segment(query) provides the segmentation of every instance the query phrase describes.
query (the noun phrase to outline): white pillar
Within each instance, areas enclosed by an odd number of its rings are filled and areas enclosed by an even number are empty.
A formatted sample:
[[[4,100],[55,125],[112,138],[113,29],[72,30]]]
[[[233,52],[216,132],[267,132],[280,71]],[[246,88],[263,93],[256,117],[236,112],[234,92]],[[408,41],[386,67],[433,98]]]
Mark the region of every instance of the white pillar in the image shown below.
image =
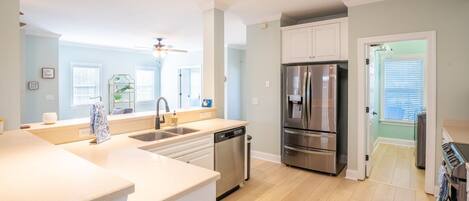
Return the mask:
[[[212,8],[204,11],[203,15],[204,15],[203,49],[202,86],[203,84],[202,93],[202,97],[213,99],[214,105],[217,109],[217,116],[220,118],[224,118],[225,109],[224,104],[225,73],[224,66],[224,11],[216,8]]]
[[[20,107],[21,103],[21,93],[20,95],[21,87],[26,83],[21,83],[21,53],[19,20],[19,0],[0,0],[0,25],[2,26],[0,29],[0,43],[2,46],[0,49],[0,111],[0,117],[5,118],[6,129],[9,130],[18,129],[20,124],[20,117],[21,111]]]

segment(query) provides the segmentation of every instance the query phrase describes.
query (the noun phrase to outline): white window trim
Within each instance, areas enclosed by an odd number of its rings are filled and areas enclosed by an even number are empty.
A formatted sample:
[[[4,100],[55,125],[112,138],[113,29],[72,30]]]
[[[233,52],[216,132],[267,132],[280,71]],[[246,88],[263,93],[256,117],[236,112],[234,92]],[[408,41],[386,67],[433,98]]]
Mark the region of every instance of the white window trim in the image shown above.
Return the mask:
[[[152,70],[156,75],[157,68],[159,67],[155,66],[137,66],[135,69],[135,88],[137,88],[137,80],[136,74],[137,70]],[[156,98],[157,97],[154,97],[154,100],[147,100],[141,101],[137,100],[137,94],[135,98],[136,103],[143,104],[150,104],[154,102],[155,102]],[[157,78],[154,74],[154,80],[153,87],[154,93],[153,91],[154,96],[157,96],[156,95],[155,91],[156,89],[156,80]],[[137,89],[135,89],[135,93],[138,93]]]
[[[102,66],[101,64],[93,63],[75,62],[71,62],[70,65],[70,78],[71,76],[70,83],[71,88],[70,99],[70,104],[72,108],[89,106],[92,104],[75,104],[74,101],[74,93],[73,95],[74,82],[73,69],[74,67],[89,68],[97,68],[99,73],[98,88],[98,96],[102,96],[101,92],[103,91],[102,88]],[[103,100],[104,102],[104,98],[103,96]]]
[[[383,56],[382,54],[380,57],[380,68],[381,68],[379,73],[380,75],[380,81],[379,79],[380,84],[379,89],[380,89],[379,93],[380,99],[379,105],[380,109],[379,122],[384,124],[393,125],[398,125],[405,126],[414,125],[414,121],[406,121],[392,120],[384,119],[384,79],[385,81],[384,74],[384,60],[386,59],[397,60],[421,60],[423,65],[424,69],[426,64],[425,62],[425,58],[423,54],[408,54],[406,55],[400,55],[396,56],[388,55]],[[424,92],[423,104],[425,107],[426,103],[426,91],[425,74],[424,77],[424,89],[423,87]]]

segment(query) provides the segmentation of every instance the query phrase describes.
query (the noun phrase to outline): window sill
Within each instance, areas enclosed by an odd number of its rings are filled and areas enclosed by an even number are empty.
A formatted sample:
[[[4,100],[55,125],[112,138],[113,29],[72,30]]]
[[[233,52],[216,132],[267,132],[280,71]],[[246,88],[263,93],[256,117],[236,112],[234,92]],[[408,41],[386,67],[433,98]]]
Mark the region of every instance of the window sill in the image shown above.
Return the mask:
[[[401,121],[385,120],[381,119],[380,122],[381,124],[388,125],[402,126],[406,126],[413,127],[414,126],[414,122],[405,121]]]

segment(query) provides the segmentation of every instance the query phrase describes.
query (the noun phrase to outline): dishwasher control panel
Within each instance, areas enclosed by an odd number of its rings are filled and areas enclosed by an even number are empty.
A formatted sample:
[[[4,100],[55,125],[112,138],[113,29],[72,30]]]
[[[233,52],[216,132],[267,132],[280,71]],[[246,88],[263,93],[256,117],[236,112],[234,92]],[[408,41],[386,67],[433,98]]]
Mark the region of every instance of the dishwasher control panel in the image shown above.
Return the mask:
[[[232,129],[215,133],[215,143],[223,141],[236,137],[240,136],[245,135],[246,131],[246,128],[244,127],[240,127],[238,128]]]

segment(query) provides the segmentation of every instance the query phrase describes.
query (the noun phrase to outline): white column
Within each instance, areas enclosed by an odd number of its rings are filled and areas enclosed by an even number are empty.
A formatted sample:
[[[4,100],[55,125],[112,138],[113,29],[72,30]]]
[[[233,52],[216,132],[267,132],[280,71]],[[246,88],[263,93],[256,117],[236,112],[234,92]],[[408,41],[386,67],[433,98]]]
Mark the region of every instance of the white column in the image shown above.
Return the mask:
[[[203,52],[202,83],[202,97],[213,99],[214,105],[217,109],[217,116],[220,118],[224,118],[224,90],[225,86],[224,53],[224,11],[216,8],[210,8],[212,9],[205,10],[203,14],[204,15]]]
[[[0,117],[5,118],[6,129],[9,130],[18,129],[20,124],[20,116],[21,112],[20,108],[21,100],[20,94],[21,88],[26,83],[21,83],[21,54],[19,19],[19,0],[0,0],[0,25],[2,26],[0,29],[0,43],[2,46],[0,50]]]

